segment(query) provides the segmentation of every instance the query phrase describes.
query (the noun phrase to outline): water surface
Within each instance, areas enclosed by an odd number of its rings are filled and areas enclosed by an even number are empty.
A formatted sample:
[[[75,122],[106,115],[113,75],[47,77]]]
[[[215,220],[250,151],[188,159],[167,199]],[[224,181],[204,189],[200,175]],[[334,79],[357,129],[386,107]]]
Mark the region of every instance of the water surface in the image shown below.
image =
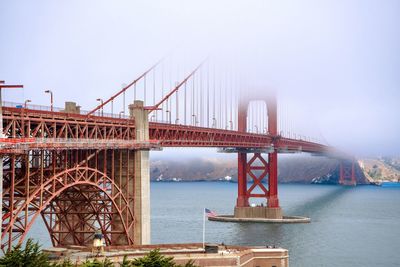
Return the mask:
[[[304,215],[313,219],[310,224],[279,224],[206,222],[206,241],[230,244],[245,245],[278,245],[289,249],[290,261],[290,266],[400,266],[400,253],[398,253],[400,244],[400,188],[384,188],[373,186],[346,187],[331,185],[279,185],[280,203],[286,215]],[[152,243],[202,241],[202,211],[204,207],[211,209],[220,214],[232,214],[236,196],[236,184],[219,182],[195,182],[190,183],[152,183]]]
[[[289,249],[290,266],[347,266],[351,267],[366,266],[400,266],[400,188],[384,188],[373,186],[346,187],[331,185],[309,185],[285,184],[279,186],[280,203],[286,215],[303,215],[311,218],[312,222],[308,224],[279,224],[206,222],[206,242],[212,242],[239,245],[277,245]],[[236,196],[236,184],[223,182],[192,182],[166,183],[151,183],[152,243],[202,242],[203,208],[208,208],[220,214],[232,214]],[[50,245],[49,238],[43,224],[38,221],[28,235],[40,241],[45,247]]]

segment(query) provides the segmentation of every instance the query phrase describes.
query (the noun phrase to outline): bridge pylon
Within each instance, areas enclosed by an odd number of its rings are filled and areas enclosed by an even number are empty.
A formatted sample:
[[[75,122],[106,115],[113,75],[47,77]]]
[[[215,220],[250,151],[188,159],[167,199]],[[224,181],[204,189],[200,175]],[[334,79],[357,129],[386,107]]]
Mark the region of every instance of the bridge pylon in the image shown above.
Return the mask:
[[[234,213],[234,217],[241,218],[255,218],[282,219],[283,215],[279,205],[278,190],[278,172],[277,168],[278,158],[277,150],[272,142],[272,145],[260,150],[238,150],[238,195]],[[277,138],[277,105],[275,95],[271,95],[266,99],[268,120],[268,133]],[[238,117],[238,132],[247,132],[247,111],[250,100],[243,99],[239,104]],[[263,198],[267,201],[265,206],[251,207],[249,201],[250,198]],[[248,177],[252,183],[248,185]],[[268,187],[264,185],[268,179]],[[248,161],[248,154],[252,155]],[[263,156],[267,153],[267,157]]]
[[[134,207],[133,206],[135,220],[134,235],[134,244],[141,245],[146,244],[150,244],[150,174],[149,149],[134,150],[134,182],[132,196]],[[133,105],[129,106],[131,118],[135,120],[135,127],[136,135],[135,137],[136,141],[149,141],[149,126],[148,115],[149,111],[144,106],[144,102],[139,100],[135,100]]]
[[[357,184],[355,170],[356,165],[355,160],[348,161],[342,160],[339,164],[339,184],[344,185],[351,185],[355,186]]]

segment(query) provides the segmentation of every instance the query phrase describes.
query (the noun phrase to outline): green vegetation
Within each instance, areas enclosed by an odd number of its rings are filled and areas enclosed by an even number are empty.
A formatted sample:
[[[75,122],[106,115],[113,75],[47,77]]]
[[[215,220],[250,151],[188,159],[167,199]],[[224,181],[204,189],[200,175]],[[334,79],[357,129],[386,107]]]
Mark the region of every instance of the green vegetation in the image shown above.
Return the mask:
[[[42,252],[38,243],[34,243],[31,239],[28,239],[24,249],[21,248],[21,245],[14,247],[11,251],[7,252],[4,256],[0,258],[0,267],[23,267],[27,266],[32,267],[44,267],[51,266],[48,257],[48,255]]]
[[[368,171],[368,175],[372,178],[374,179],[378,179],[382,177],[382,172],[380,168],[375,164],[372,169]]]
[[[0,267],[111,267],[115,266],[108,258],[101,261],[96,259],[92,260],[88,260],[82,264],[72,263],[70,259],[65,259],[61,262],[57,263],[51,263],[47,254],[42,251],[39,244],[32,241],[32,239],[28,239],[24,248],[20,245],[17,246],[0,258]],[[163,256],[158,249],[149,252],[146,256],[130,260],[124,257],[122,264],[116,266],[129,267],[135,267],[133,266],[142,267],[196,267],[191,260],[184,265],[179,265],[174,262],[172,257]]]
[[[167,257],[162,255],[158,249],[149,252],[149,254],[143,257],[134,259],[135,260],[129,261],[128,261],[125,256],[123,262],[122,266],[127,267],[180,267],[195,267],[197,266],[193,264],[193,261],[189,261],[189,262],[182,266],[177,264],[173,262],[173,257]]]

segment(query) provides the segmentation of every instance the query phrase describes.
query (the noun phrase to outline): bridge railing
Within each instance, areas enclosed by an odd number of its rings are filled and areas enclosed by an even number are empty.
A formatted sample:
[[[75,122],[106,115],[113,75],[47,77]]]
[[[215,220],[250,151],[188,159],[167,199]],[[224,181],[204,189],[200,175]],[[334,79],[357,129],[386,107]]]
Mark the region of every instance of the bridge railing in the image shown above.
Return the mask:
[[[111,113],[101,112],[101,110],[97,112],[92,116],[97,116],[111,118],[123,118],[128,119],[130,115],[126,115]],[[51,107],[50,106],[31,104],[27,104],[26,107],[28,109],[42,111],[51,111]],[[21,103],[6,101],[2,101],[3,107],[24,108],[25,108],[25,104]],[[53,111],[56,112],[65,113],[65,109],[63,108],[57,107],[53,107]],[[86,110],[80,110],[79,114],[84,115],[88,114],[90,112]]]
[[[0,138],[0,152],[13,150],[16,151],[22,151],[40,149],[99,149],[126,148],[130,148],[134,149],[145,148],[159,148],[159,140],[151,140],[141,141],[117,139],[99,139],[65,138]]]

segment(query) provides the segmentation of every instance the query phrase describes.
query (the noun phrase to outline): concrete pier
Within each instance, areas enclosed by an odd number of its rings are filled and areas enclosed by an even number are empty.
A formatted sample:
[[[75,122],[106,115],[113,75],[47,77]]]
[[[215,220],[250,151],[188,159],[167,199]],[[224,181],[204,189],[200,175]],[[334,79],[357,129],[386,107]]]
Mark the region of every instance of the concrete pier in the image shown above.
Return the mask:
[[[267,207],[235,207],[234,212],[234,217],[239,218],[255,218],[276,219],[281,219],[283,218],[282,211],[280,207],[275,208]]]
[[[150,244],[150,175],[149,150],[136,150],[134,153],[134,214],[135,218],[134,239],[135,244],[140,245]],[[135,101],[133,105],[129,105],[130,115],[135,120],[136,140],[139,141],[145,141],[149,140],[149,132],[148,111],[144,109],[144,105],[143,101]]]

